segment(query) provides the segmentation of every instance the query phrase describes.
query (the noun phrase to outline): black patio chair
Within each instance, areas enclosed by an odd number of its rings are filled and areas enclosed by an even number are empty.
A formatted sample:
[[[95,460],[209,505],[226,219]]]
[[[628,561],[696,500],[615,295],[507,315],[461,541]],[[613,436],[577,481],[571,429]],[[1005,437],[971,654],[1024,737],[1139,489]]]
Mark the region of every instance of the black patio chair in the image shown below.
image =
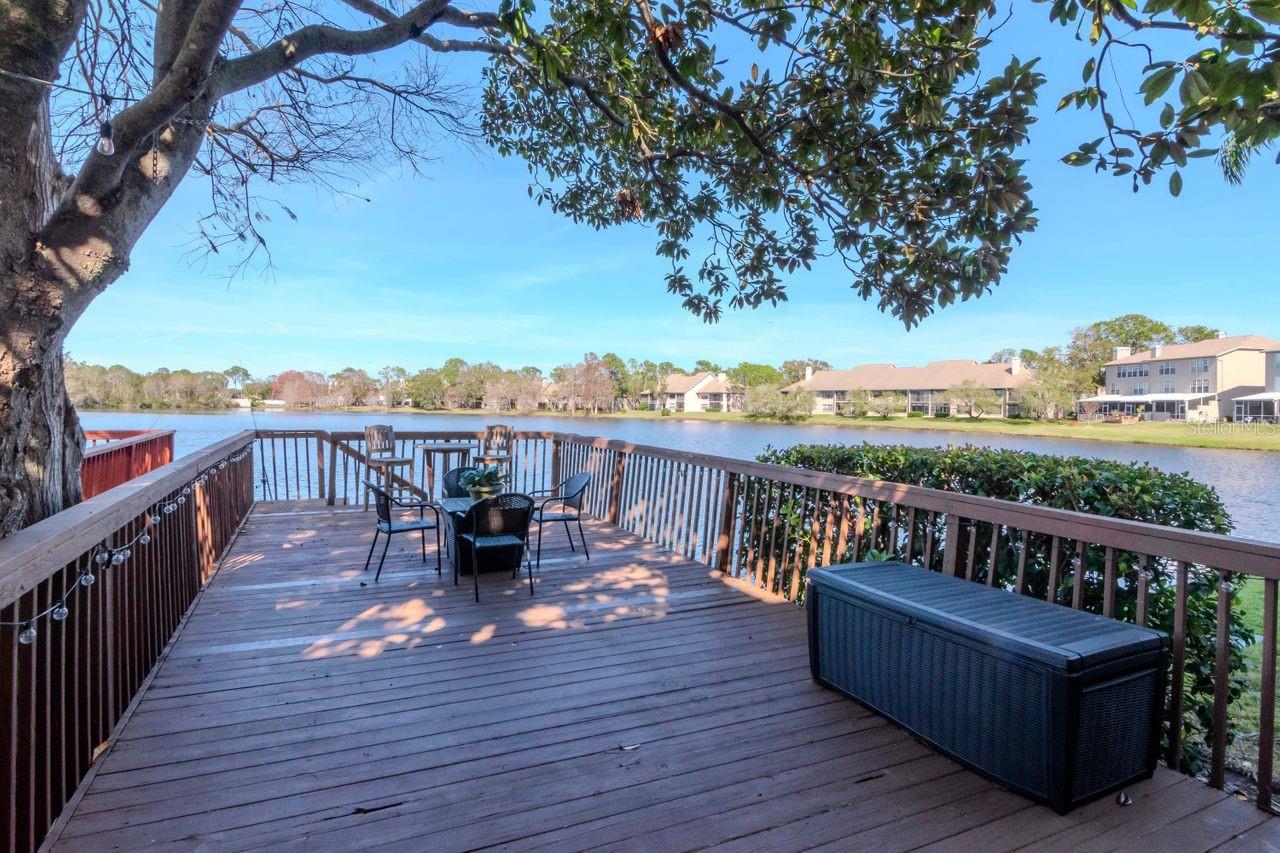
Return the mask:
[[[393,534],[417,531],[421,533],[422,559],[426,563],[426,532],[435,529],[437,553],[437,575],[442,573],[440,539],[440,517],[438,508],[433,503],[417,501],[403,501],[394,497],[381,487],[365,480],[365,485],[374,496],[377,521],[374,538],[365,564],[364,571],[369,567],[379,534],[385,534],[386,538],[374,582],[379,580],[391,538]],[[392,518],[392,506],[403,509],[417,509],[419,519],[397,520]],[[429,508],[435,516],[434,521],[425,519],[425,512]]]
[[[498,495],[478,501],[469,508],[464,516],[463,531],[458,533],[458,539],[471,545],[471,564],[476,602],[479,602],[479,552],[483,550],[508,549],[513,553],[512,576],[518,575],[522,556],[528,566],[530,595],[534,594],[532,563],[528,561],[528,538],[535,501],[531,496],[515,493]],[[455,586],[458,582],[458,561],[456,552],[453,559]]]
[[[464,474],[470,471],[476,470],[476,466],[466,466],[453,469],[444,474],[441,481],[442,498],[450,498],[469,497],[469,492],[465,487],[461,486],[459,481]]]
[[[579,473],[570,477],[551,490],[541,490],[531,493],[535,495],[549,495],[540,499],[532,520],[539,524],[537,551],[537,564],[540,568],[540,557],[543,526],[547,523],[563,522],[571,549],[576,550],[573,541],[569,522],[576,522],[586,558],[590,559],[589,552],[581,522],[582,503],[592,476],[588,473]]]

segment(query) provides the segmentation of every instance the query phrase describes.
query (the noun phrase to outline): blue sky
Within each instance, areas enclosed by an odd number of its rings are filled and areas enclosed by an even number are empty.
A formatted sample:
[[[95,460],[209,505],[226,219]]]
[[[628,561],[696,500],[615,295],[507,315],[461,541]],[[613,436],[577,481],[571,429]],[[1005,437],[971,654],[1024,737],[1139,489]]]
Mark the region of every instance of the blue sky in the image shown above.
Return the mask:
[[[260,377],[292,367],[330,372],[350,365],[373,371],[389,363],[415,370],[454,357],[547,369],[591,351],[690,364],[702,356],[726,364],[819,356],[839,367],[872,360],[908,364],[949,357],[982,359],[1002,347],[1040,347],[1064,340],[1072,327],[1130,311],[1149,313],[1173,324],[1206,323],[1236,333],[1280,334],[1280,289],[1273,259],[1280,174],[1268,152],[1256,159],[1242,188],[1226,185],[1211,160],[1193,161],[1181,197],[1170,198],[1161,179],[1135,196],[1126,181],[1066,166],[1058,160],[1078,143],[1100,134],[1097,115],[1053,112],[1060,94],[1078,86],[1082,52],[1069,33],[1046,22],[1047,5],[1018,4],[1018,16],[999,33],[990,58],[1040,55],[1048,81],[1026,156],[1041,226],[1016,250],[1006,280],[989,296],[945,309],[910,332],[851,293],[847,274],[831,263],[791,278],[789,304],[730,314],[712,327],[686,314],[663,286],[667,263],[653,255],[654,233],[637,225],[601,232],[574,225],[528,199],[525,164],[443,141],[424,178],[395,169],[359,184],[355,191],[369,202],[340,199],[302,185],[278,194],[299,216],[297,223],[282,215],[264,228],[275,258],[274,276],[227,279],[220,263],[194,264],[186,251],[207,191],[193,176],[140,242],[127,275],[96,301],[69,336],[68,351],[78,359],[148,370],[159,368],[221,369],[238,362]],[[460,80],[475,79],[474,60],[453,59],[449,72]]]

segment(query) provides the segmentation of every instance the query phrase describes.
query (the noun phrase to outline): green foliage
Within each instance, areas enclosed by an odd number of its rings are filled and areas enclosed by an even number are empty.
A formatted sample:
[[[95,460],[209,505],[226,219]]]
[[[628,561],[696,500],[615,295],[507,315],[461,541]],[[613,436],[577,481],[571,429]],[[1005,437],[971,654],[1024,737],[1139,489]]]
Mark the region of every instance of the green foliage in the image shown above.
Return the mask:
[[[783,362],[779,367],[782,374],[782,380],[784,384],[791,384],[803,380],[806,373],[806,369],[811,368],[814,372],[831,369],[831,364],[822,359],[811,358],[807,359],[790,359]]]
[[[924,418],[924,412],[920,411],[910,411],[906,413],[908,418]]]
[[[939,306],[982,295],[1001,280],[1013,243],[1037,225],[1017,149],[1025,140],[1042,75],[1017,57],[984,75],[978,67],[997,8],[987,0],[936,0],[925,4],[832,2],[803,8],[740,2],[620,5],[593,0],[543,5],[507,0],[500,16],[520,56],[499,55],[486,72],[484,131],[499,153],[525,158],[532,173],[530,196],[574,220],[599,227],[640,221],[657,232],[657,253],[672,263],[666,285],[695,314],[712,321],[725,310],[785,301],[785,280],[832,249],[847,262],[856,292],[912,326]],[[734,63],[724,62],[725,40],[733,39]]]
[[[796,422],[807,419],[813,414],[814,400],[812,393],[801,390],[784,393],[779,385],[758,385],[748,388],[744,396],[743,410],[749,417],[774,419],[786,422]]]
[[[994,389],[983,387],[972,381],[966,381],[944,391],[944,398],[948,399],[957,412],[974,419],[993,414],[1000,414],[1002,407],[1002,402]]]
[[[121,365],[104,366],[88,364],[65,359],[64,372],[69,397],[76,407],[89,409],[104,408],[208,409],[226,407],[229,401],[228,378],[236,368],[223,372],[158,369],[146,374],[139,374]],[[236,371],[241,387],[248,381]]]
[[[425,409],[440,409],[444,407],[444,399],[447,386],[440,370],[432,369],[424,369],[410,377],[405,384],[405,389],[414,407]]]
[[[1086,32],[1096,50],[1083,67],[1084,87],[1063,96],[1058,109],[1070,106],[1098,110],[1106,135],[1083,144],[1062,159],[1071,166],[1089,165],[1130,179],[1135,192],[1163,169],[1171,171],[1167,188],[1175,196],[1182,192],[1182,169],[1193,159],[1219,155],[1225,177],[1238,183],[1251,153],[1268,146],[1280,135],[1280,112],[1274,108],[1280,89],[1280,5],[1274,0],[1255,0],[1247,5],[1228,0],[1198,0],[1191,2],[1148,0],[1140,11],[1136,2],[1083,4],[1070,0],[1051,0],[1050,19]],[[1138,88],[1146,111],[1111,99],[1124,94],[1109,90],[1110,80],[1123,87],[1115,69],[1127,57],[1145,76]],[[1224,140],[1220,152],[1216,139]]]
[[[1219,333],[1220,329],[1199,324],[1194,324],[1177,327],[1175,343],[1192,343],[1215,338]]]
[[[783,375],[777,368],[764,364],[741,362],[735,367],[727,371],[728,378],[732,384],[738,388],[745,389],[761,386],[780,385],[783,381]]]
[[[873,395],[866,399],[867,411],[884,419],[887,419],[906,410],[908,400],[905,395],[896,393],[888,393],[877,396]]]
[[[506,481],[506,469],[500,465],[481,466],[465,472],[459,477],[459,484],[464,488],[470,489],[474,488],[491,489],[499,487]]]
[[[799,445],[785,450],[769,449],[758,457],[759,461],[928,487],[1074,511],[1224,534],[1233,526],[1217,491],[1184,475],[1167,473],[1150,466],[973,447],[925,448],[863,444],[856,446]],[[1204,745],[1212,724],[1213,663],[1214,659],[1218,573],[1194,567],[1189,575],[1187,609],[1187,655],[1183,728],[1187,745],[1185,770],[1200,771],[1205,759]],[[1166,631],[1172,631],[1176,565],[1158,558],[1150,563],[1149,624]],[[1116,551],[1117,617],[1131,621],[1136,617],[1137,555]],[[1246,682],[1243,652],[1254,639],[1238,608],[1232,612],[1229,691],[1234,701]],[[1027,550],[1026,575],[1029,595],[1048,597],[1049,537],[1034,535]],[[1105,550],[1094,546],[1086,551],[1083,596],[1086,609],[1101,613]],[[1018,542],[1006,532],[997,551],[995,584],[1011,590],[1021,554]],[[975,545],[976,580],[986,582],[991,533],[988,525],[979,525]],[[785,508],[790,531],[810,530],[815,506],[796,502]],[[862,541],[902,558],[906,540],[891,543],[887,529],[873,532],[868,525]],[[1077,572],[1065,570],[1055,599],[1070,602]],[[805,564],[811,544],[806,537],[794,536],[785,546]],[[941,520],[933,527],[937,569],[946,532]],[[1061,541],[1060,566],[1072,567],[1075,542]],[[859,555],[848,553],[835,560],[855,560]],[[1234,589],[1243,583],[1238,576],[1229,581]],[[920,538],[913,552],[923,554]]]

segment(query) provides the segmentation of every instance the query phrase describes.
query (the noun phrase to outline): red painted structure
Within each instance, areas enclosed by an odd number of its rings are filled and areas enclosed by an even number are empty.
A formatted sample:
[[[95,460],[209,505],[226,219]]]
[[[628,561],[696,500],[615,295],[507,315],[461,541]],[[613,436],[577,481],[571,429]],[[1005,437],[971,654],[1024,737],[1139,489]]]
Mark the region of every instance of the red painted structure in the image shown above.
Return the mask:
[[[85,430],[85,438],[89,446],[85,451],[81,470],[83,498],[90,498],[171,462],[174,456],[174,430]]]

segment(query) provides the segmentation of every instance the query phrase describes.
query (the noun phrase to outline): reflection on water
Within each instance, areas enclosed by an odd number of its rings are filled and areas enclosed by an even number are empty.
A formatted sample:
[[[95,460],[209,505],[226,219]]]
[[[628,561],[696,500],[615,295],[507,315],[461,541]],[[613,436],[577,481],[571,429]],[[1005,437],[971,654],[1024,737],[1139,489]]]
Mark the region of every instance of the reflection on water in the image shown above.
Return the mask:
[[[900,430],[809,425],[790,425],[645,419],[607,419],[401,413],[213,412],[209,413],[81,412],[81,420],[86,429],[176,429],[176,454],[184,455],[241,430],[250,428],[360,430],[369,422],[389,423],[401,430],[475,430],[496,419],[523,429],[559,430],[623,439],[634,442],[747,459],[769,445],[784,447],[799,443],[871,443],[929,446],[953,443],[1092,457],[1127,462],[1145,462],[1167,471],[1185,473],[1218,489],[1236,523],[1239,536],[1280,541],[1280,453],[1124,444],[1040,437],[980,435],[961,432]]]

